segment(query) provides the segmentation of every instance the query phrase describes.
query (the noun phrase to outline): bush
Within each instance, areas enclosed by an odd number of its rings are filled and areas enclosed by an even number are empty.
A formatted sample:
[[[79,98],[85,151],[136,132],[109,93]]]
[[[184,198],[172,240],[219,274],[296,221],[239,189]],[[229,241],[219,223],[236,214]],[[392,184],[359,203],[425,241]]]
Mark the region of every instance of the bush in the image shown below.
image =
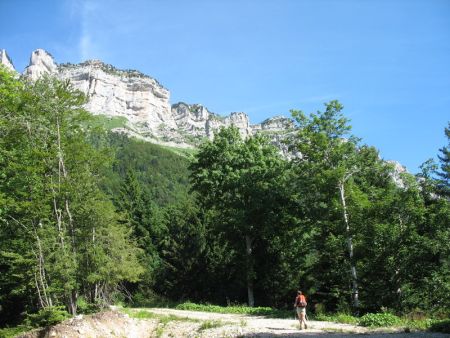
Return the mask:
[[[168,299],[157,294],[153,290],[146,289],[138,291],[134,294],[130,303],[130,306],[135,307],[174,307],[176,304],[172,301],[168,300]]]
[[[66,319],[71,317],[69,313],[65,309],[63,306],[55,306],[39,310],[37,313],[32,314],[28,314],[24,322],[26,326],[39,327],[45,327],[49,326],[54,325],[61,322]]]
[[[444,320],[440,320],[432,323],[429,328],[430,331],[446,333],[450,333],[450,319],[446,319]]]
[[[237,306],[230,306],[224,307],[215,305],[205,304],[198,304],[186,302],[178,305],[174,308],[181,310],[202,311],[206,312],[225,313],[255,315],[271,317],[280,318],[288,318],[292,316],[292,311],[287,311],[279,310],[268,307],[259,307]]]
[[[361,317],[358,324],[362,326],[369,327],[378,327],[393,326],[398,324],[402,321],[401,320],[400,318],[390,313],[386,312],[384,313],[369,313]]]
[[[198,329],[199,333],[201,331],[210,329],[220,327],[225,325],[226,324],[219,320],[207,320],[202,323]]]
[[[101,310],[101,306],[99,304],[95,304],[87,302],[84,297],[79,297],[77,300],[77,312],[81,314],[90,314],[98,312]]]
[[[320,313],[315,315],[314,319],[321,321],[328,321],[347,324],[352,324],[356,325],[358,322],[358,318],[355,317],[351,315],[344,313],[331,314],[327,315],[327,314]]]
[[[15,337],[20,334],[30,330],[30,327],[20,326],[9,328],[1,328],[0,331],[0,338],[11,338]]]

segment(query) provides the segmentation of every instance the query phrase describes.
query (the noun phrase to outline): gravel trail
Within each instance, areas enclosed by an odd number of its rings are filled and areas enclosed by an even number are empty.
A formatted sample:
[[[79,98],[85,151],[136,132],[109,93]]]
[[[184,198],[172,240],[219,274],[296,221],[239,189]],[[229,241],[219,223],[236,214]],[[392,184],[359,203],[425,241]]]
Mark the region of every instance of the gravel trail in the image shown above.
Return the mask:
[[[133,309],[133,311],[147,311],[155,314],[152,318],[146,319],[131,318],[118,309],[86,316],[78,316],[49,328],[36,330],[20,335],[21,338],[82,338],[86,337],[95,338],[123,337],[130,338],[148,338],[152,337],[159,338],[221,338],[225,337],[236,338],[252,337],[267,338],[277,337],[336,338],[450,338],[448,334],[422,332],[407,333],[403,332],[388,332],[376,331],[352,325],[318,321],[309,321],[307,330],[299,330],[298,321],[294,319],[274,319],[257,316],[250,316],[234,314],[223,314],[204,312],[157,308]]]
[[[202,331],[190,332],[184,337],[201,337],[205,338],[226,337],[262,337],[266,338],[273,337],[313,337],[324,338],[328,337],[341,338],[354,338],[358,337],[369,338],[439,338],[450,337],[448,334],[421,332],[414,332],[410,333],[402,332],[386,332],[370,330],[362,327],[347,324],[319,321],[308,321],[308,330],[299,330],[298,321],[293,319],[273,319],[257,316],[250,316],[234,314],[224,314],[204,312],[169,309],[155,308],[144,309],[160,315],[173,315],[178,317],[204,321],[220,321],[223,325],[219,327]],[[182,337],[177,335],[177,325],[184,326],[180,322],[171,327],[163,337]]]

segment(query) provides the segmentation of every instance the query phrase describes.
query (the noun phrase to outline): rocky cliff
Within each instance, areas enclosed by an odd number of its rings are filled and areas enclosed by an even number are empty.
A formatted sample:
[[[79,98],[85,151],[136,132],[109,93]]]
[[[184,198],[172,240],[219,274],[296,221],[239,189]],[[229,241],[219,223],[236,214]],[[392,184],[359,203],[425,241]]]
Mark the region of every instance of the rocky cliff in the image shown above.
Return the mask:
[[[6,68],[12,71],[15,71],[12,61],[8,55],[6,51],[7,50],[1,49],[0,52],[0,64],[4,65]]]
[[[180,147],[193,147],[199,144],[205,137],[211,139],[221,127],[233,125],[237,127],[244,138],[259,132],[264,132],[271,136],[275,143],[280,143],[280,133],[293,128],[293,124],[289,119],[282,117],[271,118],[259,124],[250,125],[249,116],[242,112],[234,112],[227,116],[223,117],[211,112],[201,104],[189,104],[181,102],[170,105],[170,92],[156,80],[135,70],[121,70],[97,60],[91,60],[78,64],[57,64],[51,55],[41,48],[31,53],[30,61],[22,75],[35,80],[41,77],[46,73],[64,80],[68,79],[75,88],[83,92],[89,98],[85,108],[96,115],[104,115],[112,117],[125,117],[128,122],[125,127],[115,129],[152,142]],[[10,69],[14,69],[11,61],[4,50],[1,51],[0,61]]]

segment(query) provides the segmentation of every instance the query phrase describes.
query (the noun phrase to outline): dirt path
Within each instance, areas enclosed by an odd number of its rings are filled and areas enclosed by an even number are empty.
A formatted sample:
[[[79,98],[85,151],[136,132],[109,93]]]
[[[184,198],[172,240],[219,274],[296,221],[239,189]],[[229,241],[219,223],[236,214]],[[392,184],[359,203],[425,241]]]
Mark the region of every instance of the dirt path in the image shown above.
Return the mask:
[[[450,335],[435,333],[406,333],[402,332],[392,333],[370,331],[364,328],[351,325],[328,322],[310,321],[307,330],[299,331],[298,326],[298,321],[293,319],[273,319],[261,317],[230,314],[224,314],[156,308],[147,308],[145,309],[135,309],[131,311],[147,311],[155,314],[148,319],[138,319],[132,318],[116,309],[110,311],[87,316],[78,316],[50,328],[32,331],[20,336],[24,338],[82,338],[86,337],[97,338],[113,337],[142,338],[155,337],[159,338],[180,337],[192,338],[255,337],[265,338],[274,337],[282,337],[353,338],[357,337],[368,338],[449,338]]]
[[[395,333],[377,332],[353,325],[319,321],[309,321],[307,330],[299,330],[298,321],[293,319],[272,319],[255,316],[248,316],[232,314],[223,314],[203,312],[156,308],[146,309],[145,310],[160,315],[173,315],[178,317],[204,321],[215,321],[222,325],[215,328],[188,333],[185,337],[202,337],[206,338],[219,337],[314,337],[324,338],[326,337],[343,338],[357,337],[378,338],[426,338],[424,337],[437,338],[450,337],[450,335],[437,333],[419,332],[410,333],[400,332]],[[179,322],[170,328],[162,337],[181,337],[182,330],[178,331],[177,328],[183,322]]]

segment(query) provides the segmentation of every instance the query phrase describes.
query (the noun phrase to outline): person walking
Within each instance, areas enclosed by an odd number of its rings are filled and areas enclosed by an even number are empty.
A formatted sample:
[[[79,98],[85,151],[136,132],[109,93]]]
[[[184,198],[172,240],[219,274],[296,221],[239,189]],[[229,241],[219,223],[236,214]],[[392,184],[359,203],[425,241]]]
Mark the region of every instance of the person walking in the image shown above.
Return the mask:
[[[295,306],[297,314],[300,324],[300,330],[302,330],[304,325],[305,330],[306,328],[307,330],[306,313],[306,305],[307,307],[306,297],[301,293],[303,292],[299,290],[295,299],[294,308]]]

